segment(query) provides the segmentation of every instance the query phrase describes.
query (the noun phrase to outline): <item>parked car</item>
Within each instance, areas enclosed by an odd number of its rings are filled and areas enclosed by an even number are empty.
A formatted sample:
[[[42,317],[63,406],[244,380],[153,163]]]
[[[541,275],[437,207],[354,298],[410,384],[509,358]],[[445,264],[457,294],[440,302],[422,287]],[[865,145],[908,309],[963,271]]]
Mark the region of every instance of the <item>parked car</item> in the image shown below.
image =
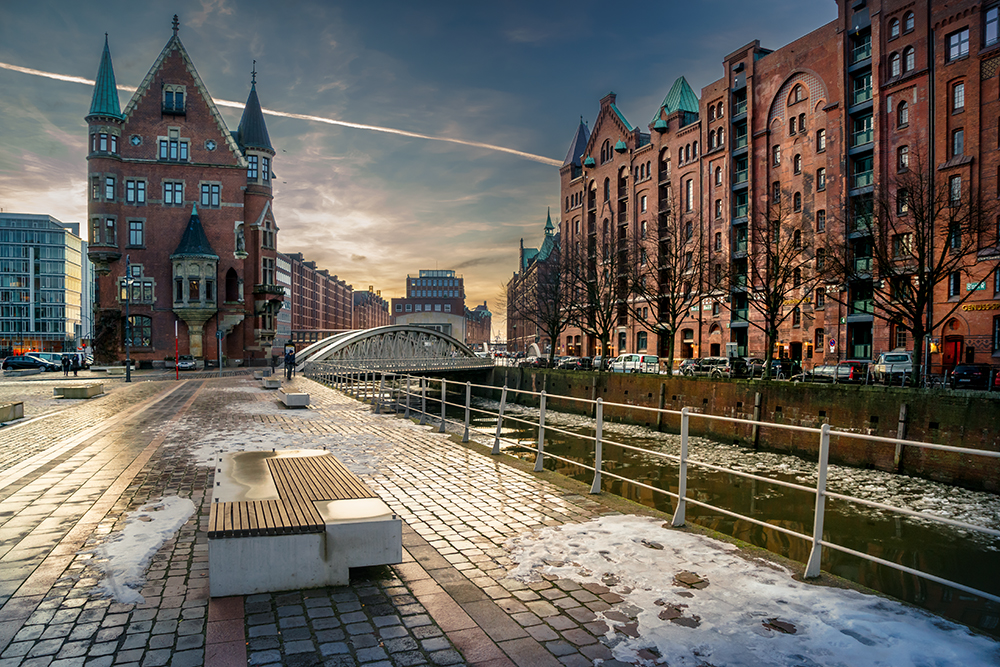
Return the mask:
[[[801,364],[795,360],[787,358],[771,359],[770,378],[779,380],[788,379],[797,375],[802,374]],[[759,378],[764,376],[765,362],[762,358],[759,362],[749,367],[749,376]]]
[[[677,369],[675,373],[681,375],[693,375],[693,368],[697,365],[699,360],[694,358],[691,358],[682,360]],[[691,373],[687,372],[691,369]]]
[[[180,355],[177,362],[177,370],[192,370],[196,369],[196,361],[192,355]]]
[[[564,357],[557,363],[556,368],[571,370],[591,370],[591,359],[588,357],[580,357],[570,356],[568,357]]]
[[[656,355],[642,354],[622,354],[611,363],[610,368],[611,372],[626,373],[659,373],[659,360]]]
[[[714,378],[740,378],[749,376],[748,368],[744,360],[739,357],[707,357],[695,360],[695,363],[686,367],[682,363],[682,374],[689,376],[708,376]]]
[[[518,366],[522,367],[539,368],[545,368],[549,367],[549,361],[548,357],[529,356],[519,361]]]
[[[858,384],[864,383],[866,377],[867,365],[862,362],[842,362],[835,365],[831,364],[820,365],[791,377],[792,382],[804,382]]]
[[[983,363],[963,363],[956,366],[950,375],[949,386],[953,389],[979,389],[990,390],[991,379],[995,385],[996,381],[994,374],[1000,375],[991,365]]]
[[[603,359],[602,355],[597,355],[592,358],[592,362],[591,362],[593,370],[607,370],[602,368],[602,359]]]
[[[872,371],[875,381],[893,384],[899,384],[905,381],[905,377],[909,377],[913,371],[912,353],[905,351],[897,351],[895,352],[883,353],[878,356],[873,366]]]
[[[7,357],[2,363],[2,370],[19,370],[40,369],[43,371],[54,371],[58,369],[58,365],[44,359],[31,355],[18,355]]]

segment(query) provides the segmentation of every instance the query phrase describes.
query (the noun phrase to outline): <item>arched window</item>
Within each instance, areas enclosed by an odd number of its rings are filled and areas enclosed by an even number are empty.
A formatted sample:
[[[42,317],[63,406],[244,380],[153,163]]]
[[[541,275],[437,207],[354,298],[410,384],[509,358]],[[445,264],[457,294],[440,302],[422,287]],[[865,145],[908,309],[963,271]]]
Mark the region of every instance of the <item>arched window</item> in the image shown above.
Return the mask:
[[[698,142],[694,141],[692,145],[692,154],[694,158],[697,158],[698,154]]]
[[[718,105],[717,110],[717,114],[718,118],[723,118],[724,116],[724,105],[721,101]]]
[[[802,248],[801,235],[801,230],[796,229],[793,233],[793,247],[797,249]]]
[[[646,165],[645,166],[645,177],[648,178],[651,176],[651,161],[647,161]]]
[[[801,211],[802,207],[802,197],[800,192],[796,192],[793,196],[793,210],[797,212]],[[799,232],[796,232],[797,236]]]
[[[715,172],[715,186],[721,186],[723,181],[722,176],[722,171],[721,167],[716,167]]]
[[[912,47],[906,47],[903,52],[903,72],[909,72],[915,70],[915,49]]]
[[[907,12],[904,17],[903,24],[904,32],[911,32],[914,28],[914,12]]]
[[[129,343],[131,347],[151,347],[151,330],[152,320],[150,317],[142,315],[134,315],[129,318],[126,337],[130,338]]]
[[[900,32],[900,23],[898,19],[892,19],[889,23],[889,38],[891,39],[899,36]]]
[[[798,288],[801,284],[801,268],[795,268],[793,272],[793,286]]]
[[[689,144],[685,146],[685,162],[686,162],[690,161],[691,157],[691,145]]]
[[[803,89],[801,84],[796,84],[793,89],[789,97],[788,104],[789,106],[804,99]]]
[[[805,113],[800,114],[798,119],[799,121],[799,132],[805,132],[806,128]]]
[[[909,165],[909,150],[907,145],[904,145],[897,148],[897,167],[898,171],[903,171],[907,169]]]
[[[609,201],[610,197],[610,179],[606,178],[604,181],[604,200],[605,202]]]
[[[894,77],[899,76],[901,72],[901,59],[899,53],[892,53],[889,58],[889,76]]]
[[[815,267],[818,272],[825,270],[825,248],[819,248],[816,250],[815,263]]]
[[[565,202],[565,210],[567,210],[568,211],[570,207],[570,202],[569,197],[566,197]]]
[[[792,116],[789,120],[789,135],[795,135],[797,131],[797,120],[795,116]]]
[[[606,140],[602,145],[600,153],[600,158],[602,164],[610,161],[613,155],[613,149],[612,151],[610,140]]]
[[[721,147],[724,143],[724,128],[719,128],[717,132],[717,146]]]
[[[897,127],[904,127],[908,125],[909,115],[908,104],[904,101],[900,101],[897,108]]]
[[[710,105],[708,114],[709,116],[709,121],[711,121],[715,120],[716,116],[716,110],[714,105]]]
[[[800,154],[796,154],[793,159],[794,173],[799,174],[802,170],[802,158]]]
[[[825,129],[819,129],[816,134],[816,151],[821,152],[826,150],[826,136]]]

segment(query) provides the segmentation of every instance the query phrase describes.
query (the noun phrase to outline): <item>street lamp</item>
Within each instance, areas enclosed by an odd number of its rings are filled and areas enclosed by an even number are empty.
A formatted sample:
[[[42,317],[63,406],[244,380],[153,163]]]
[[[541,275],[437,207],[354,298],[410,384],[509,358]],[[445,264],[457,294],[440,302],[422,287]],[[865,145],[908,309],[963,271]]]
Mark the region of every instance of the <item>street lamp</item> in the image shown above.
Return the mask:
[[[126,265],[125,290],[126,294],[125,303],[126,308],[125,337],[126,365],[126,377],[125,382],[131,383],[131,365],[130,358],[131,336],[130,308],[131,288],[133,281],[131,274],[130,263],[130,257],[127,253],[126,258]]]

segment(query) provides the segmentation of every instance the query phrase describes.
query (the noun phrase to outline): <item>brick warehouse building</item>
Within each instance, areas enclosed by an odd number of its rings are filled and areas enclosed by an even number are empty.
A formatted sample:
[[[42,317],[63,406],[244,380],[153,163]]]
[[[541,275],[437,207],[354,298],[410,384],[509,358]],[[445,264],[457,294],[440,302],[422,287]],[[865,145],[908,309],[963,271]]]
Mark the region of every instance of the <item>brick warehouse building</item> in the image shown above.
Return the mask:
[[[257,96],[254,77],[238,131],[231,133],[180,41],[176,16],[172,35],[124,110],[120,109],[109,48],[106,40],[89,115],[88,193],[89,255],[97,273],[95,300],[95,356],[98,362],[113,362],[124,358],[126,300],[128,305],[133,359],[146,362],[173,356],[175,323],[179,334],[180,352],[215,360],[217,334],[221,334],[223,355],[230,359],[262,360],[269,355],[285,290],[275,279],[277,227],[272,207],[273,151]],[[126,271],[130,278],[131,294],[126,293]]]
[[[800,249],[793,287],[785,296],[774,352],[812,365],[836,359],[872,357],[885,350],[914,347],[913,337],[902,323],[885,317],[880,305],[896,298],[895,285],[873,268],[880,243],[878,197],[888,192],[899,216],[916,215],[896,185],[907,172],[925,174],[930,188],[947,188],[953,207],[978,192],[987,202],[988,226],[978,231],[971,257],[937,283],[929,320],[940,325],[930,332],[930,364],[935,373],[960,361],[988,361],[1000,358],[1000,221],[992,204],[1000,193],[998,146],[998,3],[968,1],[909,2],[838,0],[838,19],[773,52],[752,41],[724,58],[724,76],[695,93],[680,76],[645,128],[631,125],[618,108],[614,93],[603,98],[591,133],[581,121],[560,174],[563,211],[560,229],[565,260],[575,248],[591,249],[573,258],[594,265],[601,246],[621,247],[625,239],[647,239],[663,285],[674,268],[665,264],[672,243],[665,229],[683,230],[679,243],[691,250],[679,286],[692,304],[677,328],[673,351],[676,358],[726,354],[727,346],[743,355],[765,356],[765,336],[760,327],[758,276],[769,217],[781,209],[780,228]],[[608,354],[648,351],[666,357],[668,344],[655,298],[650,298],[648,318],[635,315],[642,309],[620,307]],[[597,338],[571,326],[558,341],[557,353],[600,354]],[[945,224],[934,223],[929,247],[941,257],[964,244]],[[828,272],[835,256],[847,258],[840,276]],[[905,250],[912,243],[898,235],[887,240]],[[618,302],[637,297],[621,293]]]

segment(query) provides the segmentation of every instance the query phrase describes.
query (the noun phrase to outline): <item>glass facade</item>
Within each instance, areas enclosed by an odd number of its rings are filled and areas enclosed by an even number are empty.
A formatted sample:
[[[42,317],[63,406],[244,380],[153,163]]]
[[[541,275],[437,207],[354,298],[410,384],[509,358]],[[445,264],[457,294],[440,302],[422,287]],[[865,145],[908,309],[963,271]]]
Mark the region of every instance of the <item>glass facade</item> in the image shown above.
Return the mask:
[[[0,213],[0,356],[27,351],[59,351],[76,349],[78,333],[84,320],[84,245],[75,223],[64,224],[46,215],[35,215]]]

